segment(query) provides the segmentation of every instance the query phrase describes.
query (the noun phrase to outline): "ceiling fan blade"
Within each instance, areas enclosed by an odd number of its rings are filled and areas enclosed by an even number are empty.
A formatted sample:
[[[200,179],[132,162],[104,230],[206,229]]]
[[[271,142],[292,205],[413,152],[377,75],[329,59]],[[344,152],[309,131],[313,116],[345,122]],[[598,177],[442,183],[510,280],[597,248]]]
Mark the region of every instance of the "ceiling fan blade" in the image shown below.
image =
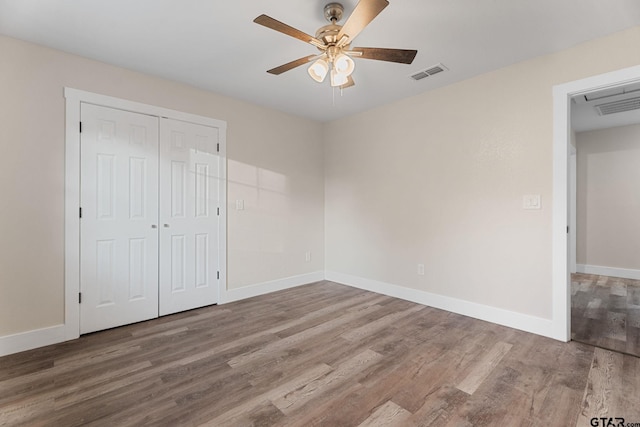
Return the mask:
[[[385,8],[390,4],[387,0],[360,0],[352,13],[338,34],[337,39],[339,41],[339,46],[343,46],[349,43]],[[348,37],[348,39],[343,39],[344,35]]]
[[[357,47],[347,52],[361,53],[356,57],[367,59],[377,60],[407,64],[411,64],[417,54],[417,50],[396,49],[378,48],[373,48]]]
[[[348,79],[347,83],[344,84],[340,86],[340,89],[345,89],[351,87],[355,85],[355,83],[351,75],[347,77],[349,78]]]
[[[279,75],[285,72],[310,62],[314,59],[318,57],[318,55],[309,55],[309,56],[298,59],[282,65],[267,71],[269,74]]]
[[[254,19],[254,22],[284,34],[298,39],[304,42],[309,43],[317,47],[325,47],[324,43],[316,38],[297,29],[292,27],[266,15],[263,14]]]

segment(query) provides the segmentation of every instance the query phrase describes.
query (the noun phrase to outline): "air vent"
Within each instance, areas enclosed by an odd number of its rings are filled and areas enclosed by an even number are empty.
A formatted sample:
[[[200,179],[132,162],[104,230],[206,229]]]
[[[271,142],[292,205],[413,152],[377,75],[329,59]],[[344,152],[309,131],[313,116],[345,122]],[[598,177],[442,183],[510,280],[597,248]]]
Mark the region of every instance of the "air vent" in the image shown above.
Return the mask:
[[[599,115],[603,116],[622,112],[635,110],[640,109],[640,97],[634,97],[636,98],[631,98],[613,102],[597,105],[595,107]]]
[[[417,81],[434,75],[448,70],[443,64],[438,64],[433,66],[414,74],[410,76],[413,79]]]

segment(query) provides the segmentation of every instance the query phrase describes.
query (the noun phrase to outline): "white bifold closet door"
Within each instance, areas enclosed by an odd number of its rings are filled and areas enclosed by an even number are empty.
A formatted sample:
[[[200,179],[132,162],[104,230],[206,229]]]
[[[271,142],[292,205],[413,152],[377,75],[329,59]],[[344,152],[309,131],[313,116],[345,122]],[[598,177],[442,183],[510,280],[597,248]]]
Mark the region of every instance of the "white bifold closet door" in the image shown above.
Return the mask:
[[[160,315],[168,314],[217,303],[218,245],[218,212],[220,188],[220,160],[217,150],[220,131],[216,128],[170,119],[162,118],[160,125],[160,186],[161,190],[160,205],[161,226],[160,241]]]
[[[81,276],[80,333],[86,333],[154,318],[158,316],[217,303],[219,259],[218,213],[220,186],[219,129],[211,127],[83,103],[81,107],[81,247],[80,264]]]
[[[158,316],[158,156],[158,118],[150,116],[87,104],[81,104],[82,129],[81,136],[81,234],[80,271],[81,276],[80,333],[86,333],[149,319]]]

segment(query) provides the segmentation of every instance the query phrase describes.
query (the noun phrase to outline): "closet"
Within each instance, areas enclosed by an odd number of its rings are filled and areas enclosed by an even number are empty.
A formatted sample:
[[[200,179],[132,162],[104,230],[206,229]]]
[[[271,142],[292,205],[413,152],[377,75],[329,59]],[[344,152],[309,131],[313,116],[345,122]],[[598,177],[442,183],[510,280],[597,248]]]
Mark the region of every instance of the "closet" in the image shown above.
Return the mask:
[[[80,333],[86,333],[145,320],[168,314],[218,303],[220,237],[219,232],[221,186],[224,182],[219,151],[221,128],[81,102],[80,168]]]

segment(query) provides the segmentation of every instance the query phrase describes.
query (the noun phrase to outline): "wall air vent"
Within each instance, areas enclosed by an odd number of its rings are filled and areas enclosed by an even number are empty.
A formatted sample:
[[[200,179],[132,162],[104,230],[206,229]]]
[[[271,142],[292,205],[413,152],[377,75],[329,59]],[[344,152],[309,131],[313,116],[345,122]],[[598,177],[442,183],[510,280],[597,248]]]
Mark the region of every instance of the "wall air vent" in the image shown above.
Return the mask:
[[[443,64],[438,64],[421,71],[409,76],[413,79],[417,81],[434,75],[448,70]]]
[[[622,112],[635,110],[640,109],[640,97],[636,97],[597,105],[596,104],[595,108],[599,115],[603,116]]]

